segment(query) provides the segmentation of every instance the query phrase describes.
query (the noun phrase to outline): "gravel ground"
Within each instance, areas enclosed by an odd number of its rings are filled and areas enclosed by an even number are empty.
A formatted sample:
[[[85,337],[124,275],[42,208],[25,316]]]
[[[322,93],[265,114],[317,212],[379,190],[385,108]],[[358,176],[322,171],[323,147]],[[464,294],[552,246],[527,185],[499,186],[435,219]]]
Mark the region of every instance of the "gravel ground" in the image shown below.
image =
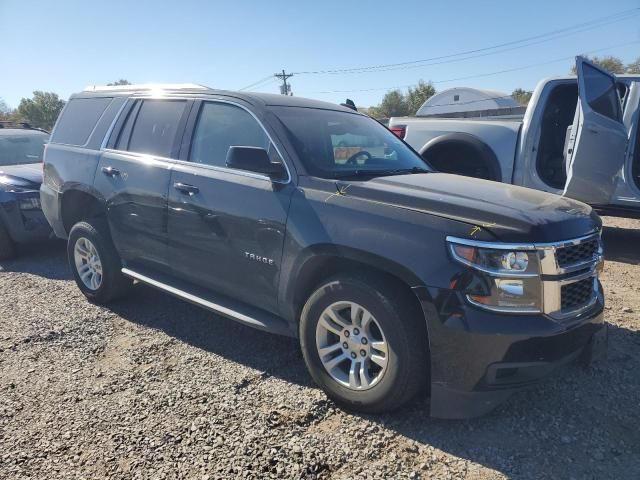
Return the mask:
[[[210,478],[457,478],[480,479],[509,478],[639,478],[640,464],[640,221],[607,218],[604,236],[608,261],[603,277],[607,298],[606,317],[610,327],[609,360],[590,371],[572,365],[537,387],[518,394],[490,415],[469,421],[446,421],[429,419],[424,398],[399,413],[380,416],[357,415],[337,409],[309,379],[295,340],[257,332],[140,285],[131,296],[106,309],[88,303],[71,280],[62,244],[34,250],[0,268],[0,479],[38,478]]]

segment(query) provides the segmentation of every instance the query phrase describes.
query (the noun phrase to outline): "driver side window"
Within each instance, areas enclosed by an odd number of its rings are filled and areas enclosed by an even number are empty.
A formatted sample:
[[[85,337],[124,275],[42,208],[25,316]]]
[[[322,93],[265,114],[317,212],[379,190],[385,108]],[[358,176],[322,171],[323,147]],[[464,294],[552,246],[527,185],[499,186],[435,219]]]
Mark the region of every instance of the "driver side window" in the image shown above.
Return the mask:
[[[202,105],[193,137],[190,155],[190,161],[213,166],[226,167],[226,157],[230,146],[247,146],[264,148],[269,152],[270,142],[265,132],[252,115],[243,109],[234,105],[223,103],[207,102]]]

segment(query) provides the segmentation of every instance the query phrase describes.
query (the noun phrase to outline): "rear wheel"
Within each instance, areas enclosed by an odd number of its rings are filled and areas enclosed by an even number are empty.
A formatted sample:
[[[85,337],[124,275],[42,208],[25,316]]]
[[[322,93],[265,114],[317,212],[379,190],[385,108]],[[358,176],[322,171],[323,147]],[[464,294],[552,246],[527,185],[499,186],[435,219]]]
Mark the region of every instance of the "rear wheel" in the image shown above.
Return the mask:
[[[107,222],[100,218],[88,220],[77,223],[70,231],[67,249],[68,258],[74,277],[79,288],[88,299],[96,303],[104,304],[122,295],[133,282],[121,274],[121,261],[110,238]]]
[[[429,374],[425,323],[403,291],[383,279],[364,279],[348,276],[341,276],[333,279],[318,288],[309,298],[302,311],[300,326],[300,338],[302,350],[307,366],[316,383],[335,401],[350,408],[366,412],[382,412],[396,409],[411,400],[426,384]]]
[[[9,259],[15,256],[16,252],[16,248],[14,243],[10,236],[8,231],[1,220],[0,223],[0,260],[4,260]]]

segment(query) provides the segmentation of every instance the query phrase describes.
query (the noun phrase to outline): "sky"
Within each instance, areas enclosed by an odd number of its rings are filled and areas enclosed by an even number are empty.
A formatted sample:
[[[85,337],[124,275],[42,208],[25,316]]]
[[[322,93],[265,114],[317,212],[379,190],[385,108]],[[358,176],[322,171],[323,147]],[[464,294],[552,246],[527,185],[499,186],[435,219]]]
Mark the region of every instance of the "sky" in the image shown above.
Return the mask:
[[[237,90],[263,80],[254,90],[278,94],[279,82],[270,75],[283,69],[295,75],[289,79],[294,95],[340,103],[349,97],[360,106],[378,105],[387,90],[416,84],[419,80],[432,81],[438,90],[459,86],[493,89],[509,93],[516,88],[533,89],[538,81],[548,76],[568,74],[575,54],[615,55],[628,63],[640,56],[640,0],[493,1],[440,0],[366,1],[303,0],[231,1],[131,1],[63,0],[56,1],[0,0],[0,37],[3,41],[0,77],[0,97],[12,108],[35,90],[52,91],[65,98],[89,85],[102,85],[123,78],[133,83],[196,83],[222,89]],[[400,63],[405,65],[348,72],[305,74],[301,72],[351,69]],[[508,44],[496,50],[486,48]],[[407,63],[436,58],[428,62]],[[451,55],[475,51],[461,56]]]

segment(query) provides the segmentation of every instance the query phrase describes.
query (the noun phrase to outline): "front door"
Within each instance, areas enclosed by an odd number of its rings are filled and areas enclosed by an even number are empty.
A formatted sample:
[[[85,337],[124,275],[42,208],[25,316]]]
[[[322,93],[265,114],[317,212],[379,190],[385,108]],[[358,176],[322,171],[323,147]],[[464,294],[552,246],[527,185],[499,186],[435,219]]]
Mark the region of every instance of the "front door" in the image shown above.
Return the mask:
[[[167,250],[167,194],[169,189],[171,158],[177,157],[179,143],[177,139],[181,136],[188,113],[190,102],[182,100],[141,99],[131,103],[125,116],[120,120],[109,141],[108,147],[102,155],[95,176],[95,185],[104,196],[107,204],[107,216],[113,240],[124,262],[130,265],[141,265],[166,271],[168,265]]]
[[[627,145],[627,131],[623,123],[621,102],[619,96],[615,77],[579,56],[576,61],[578,76],[579,100],[567,147],[567,179],[563,195],[594,205],[609,205],[614,195],[619,174],[625,159],[625,152]]]
[[[273,180],[265,176],[226,167],[226,156],[230,146],[251,146],[266,148],[274,160],[282,161],[265,130],[253,115],[243,107],[231,103],[207,101],[194,105],[185,135],[190,135],[190,146],[183,146],[182,161],[175,165],[170,179],[168,224],[170,265],[175,274],[191,282],[267,310],[277,311],[277,290],[287,215],[293,187],[288,179]]]

